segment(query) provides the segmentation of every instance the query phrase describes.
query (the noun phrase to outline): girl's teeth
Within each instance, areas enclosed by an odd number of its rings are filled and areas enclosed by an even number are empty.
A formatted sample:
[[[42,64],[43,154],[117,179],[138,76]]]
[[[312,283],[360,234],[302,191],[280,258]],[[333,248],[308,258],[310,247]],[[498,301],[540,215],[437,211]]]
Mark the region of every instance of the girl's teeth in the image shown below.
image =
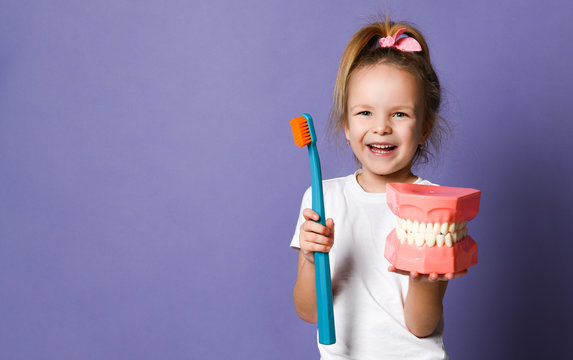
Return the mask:
[[[395,147],[396,146],[390,145],[381,145],[371,144],[369,146],[372,151],[379,153],[389,153],[393,151]]]

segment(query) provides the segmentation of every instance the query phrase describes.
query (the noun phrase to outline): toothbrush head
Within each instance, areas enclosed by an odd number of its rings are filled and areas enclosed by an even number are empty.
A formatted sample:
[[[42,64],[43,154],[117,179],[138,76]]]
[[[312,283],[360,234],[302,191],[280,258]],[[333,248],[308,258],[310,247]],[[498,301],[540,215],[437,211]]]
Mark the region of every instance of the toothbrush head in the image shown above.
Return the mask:
[[[293,133],[294,140],[296,145],[300,147],[306,146],[313,142],[317,143],[316,142],[316,132],[315,134],[312,118],[309,114],[305,113],[300,116],[293,119],[290,122]]]

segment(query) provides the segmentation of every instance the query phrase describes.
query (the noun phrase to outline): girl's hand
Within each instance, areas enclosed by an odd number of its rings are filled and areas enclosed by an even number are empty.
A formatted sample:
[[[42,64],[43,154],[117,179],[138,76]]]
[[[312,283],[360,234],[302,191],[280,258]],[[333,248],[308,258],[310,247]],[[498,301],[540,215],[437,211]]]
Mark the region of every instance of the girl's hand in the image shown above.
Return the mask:
[[[436,273],[425,274],[421,274],[415,271],[409,272],[397,269],[395,266],[389,266],[388,271],[404,275],[410,276],[411,279],[415,281],[424,281],[429,282],[446,281],[451,280],[456,277],[460,277],[466,275],[468,271],[467,269],[459,272],[453,273],[440,274]]]
[[[334,243],[334,223],[333,219],[329,218],[326,221],[326,227],[317,222],[320,218],[318,214],[311,209],[305,209],[303,212],[304,219],[307,220],[301,225],[299,239],[301,252],[307,262],[314,264],[314,252],[329,252]]]

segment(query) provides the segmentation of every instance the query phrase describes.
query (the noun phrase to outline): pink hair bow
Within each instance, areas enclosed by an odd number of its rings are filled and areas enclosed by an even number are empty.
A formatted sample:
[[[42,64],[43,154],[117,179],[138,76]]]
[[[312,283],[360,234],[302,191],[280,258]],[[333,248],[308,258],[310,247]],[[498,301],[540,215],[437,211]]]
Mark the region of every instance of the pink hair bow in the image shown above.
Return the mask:
[[[397,40],[398,37],[404,33],[408,29],[404,28],[400,28],[393,36],[384,37],[379,39],[379,43],[381,47],[385,48],[390,47],[394,47],[401,51],[408,52],[417,52],[422,51],[421,45],[419,43],[416,39],[409,37],[404,37]]]

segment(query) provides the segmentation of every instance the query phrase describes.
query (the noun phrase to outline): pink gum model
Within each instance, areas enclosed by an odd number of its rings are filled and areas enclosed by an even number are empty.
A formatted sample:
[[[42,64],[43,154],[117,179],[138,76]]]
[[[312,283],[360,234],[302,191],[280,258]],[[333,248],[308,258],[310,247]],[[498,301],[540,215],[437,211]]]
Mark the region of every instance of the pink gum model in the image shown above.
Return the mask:
[[[401,183],[391,183],[386,185],[387,202],[393,213],[402,219],[427,223],[458,223],[471,220],[478,214],[481,191],[475,189]],[[458,272],[477,264],[477,245],[471,237],[467,235],[457,241],[451,246],[428,246],[425,242],[420,246],[399,240],[395,228],[386,238],[385,256],[392,265],[401,270],[408,271],[415,271],[426,274],[435,272],[441,274]]]

